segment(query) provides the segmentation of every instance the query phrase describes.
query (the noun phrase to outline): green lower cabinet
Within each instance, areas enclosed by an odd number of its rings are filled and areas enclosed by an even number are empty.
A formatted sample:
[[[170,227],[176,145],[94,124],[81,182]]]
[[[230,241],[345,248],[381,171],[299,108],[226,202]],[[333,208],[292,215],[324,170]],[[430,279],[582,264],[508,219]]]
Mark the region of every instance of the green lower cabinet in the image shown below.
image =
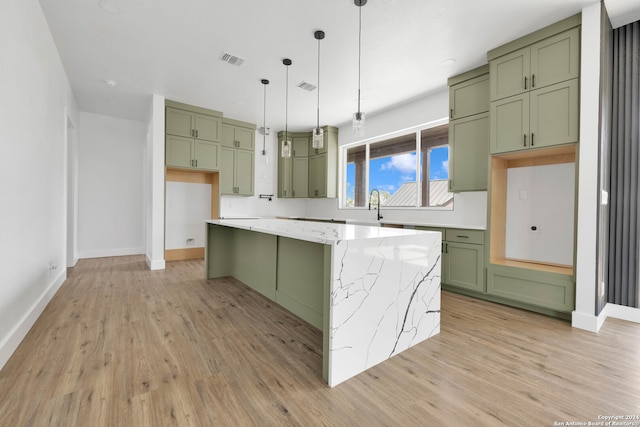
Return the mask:
[[[277,257],[277,272],[275,301],[279,304],[319,329],[323,329],[323,310],[325,277],[329,277],[325,272],[325,245],[316,243],[282,237],[278,238]]]
[[[452,242],[444,242],[444,252],[442,262],[442,282],[447,285],[459,288],[481,292],[485,292],[484,269],[484,245]]]
[[[500,265],[490,264],[487,271],[487,293],[498,297],[520,302],[545,309],[562,312],[571,312],[575,306],[575,284],[572,276],[563,274]]]

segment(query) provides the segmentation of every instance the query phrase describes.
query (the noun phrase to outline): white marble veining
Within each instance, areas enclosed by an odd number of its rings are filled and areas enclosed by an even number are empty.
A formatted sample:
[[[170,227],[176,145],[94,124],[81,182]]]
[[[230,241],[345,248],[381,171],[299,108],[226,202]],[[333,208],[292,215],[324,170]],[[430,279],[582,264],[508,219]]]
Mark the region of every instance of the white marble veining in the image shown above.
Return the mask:
[[[332,253],[332,277],[330,303],[329,385],[333,386],[377,364],[440,332],[440,301],[441,247],[438,233],[423,234],[364,240],[340,241],[334,245]]]
[[[211,224],[243,229],[324,244],[331,246],[331,275],[328,299],[329,313],[328,330],[322,333],[329,334],[328,363],[328,383],[332,387],[440,332],[441,234],[436,232],[356,225],[273,219],[242,219],[238,220],[209,220]]]

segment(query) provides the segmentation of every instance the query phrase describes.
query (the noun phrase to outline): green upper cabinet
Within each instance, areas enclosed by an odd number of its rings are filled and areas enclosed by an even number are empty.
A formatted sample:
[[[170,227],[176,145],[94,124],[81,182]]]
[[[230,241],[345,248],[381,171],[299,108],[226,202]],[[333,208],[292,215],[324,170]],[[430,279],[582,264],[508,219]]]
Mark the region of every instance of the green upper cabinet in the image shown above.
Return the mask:
[[[449,95],[450,119],[454,120],[482,113],[489,112],[489,75],[487,65],[483,67],[453,78],[449,79]],[[464,79],[468,76],[474,76],[480,74],[475,77]]]
[[[490,96],[493,101],[579,77],[580,55],[580,28],[576,27],[544,39],[522,48],[495,58],[490,61]],[[493,51],[488,54],[491,57]]]
[[[220,149],[220,193],[224,195],[232,195],[249,196],[253,195],[254,171],[254,155],[253,151],[230,148],[223,145]]]
[[[486,65],[460,75],[448,79],[450,99],[449,148],[450,167],[449,180],[449,189],[452,192],[487,190],[487,169],[489,149],[489,66]]]
[[[450,169],[449,187],[451,192],[472,191],[481,191],[487,189],[487,182],[489,147],[489,113],[483,113],[451,121],[449,125]]]
[[[240,148],[250,150],[254,150],[255,126],[252,128],[248,128],[238,124],[241,122],[224,119],[222,124],[221,141],[221,145],[229,147]]]
[[[338,145],[338,132],[337,128],[325,126],[323,148],[315,150],[311,145],[311,132],[299,133],[288,133],[289,138],[292,142],[293,148],[293,154],[291,158],[278,157],[278,197],[285,198],[304,198],[309,197],[316,198],[337,197]],[[281,131],[278,135],[278,146],[280,151],[285,132]]]
[[[315,149],[311,147],[311,137],[309,144],[310,149],[309,166],[309,197],[316,198],[334,198],[338,196],[338,131],[336,127],[325,126],[323,128],[324,132],[323,147],[319,149]]]
[[[222,117],[220,112],[187,105],[167,100],[165,112],[165,165],[173,167],[208,170],[218,170],[219,136]]]
[[[309,174],[309,161],[308,157],[294,157],[292,161],[292,197],[301,198],[305,198],[309,196],[308,190]]]
[[[498,153],[526,149],[545,147],[555,145],[579,142],[579,79],[573,79],[568,81],[549,86],[526,93],[492,102],[490,116],[490,145],[491,153]]]
[[[309,157],[309,136],[301,136],[303,137],[297,136],[292,138],[293,151],[293,157]]]
[[[166,134],[178,136],[189,137],[214,142],[220,141],[220,135],[221,117],[211,114],[207,114],[171,107],[166,107]]]
[[[182,137],[171,135],[166,135],[166,141],[165,162],[167,166],[208,170],[216,170],[218,167],[218,152],[219,144],[195,139]]]
[[[250,196],[254,194],[254,156],[255,134],[255,125],[250,123],[224,118],[222,125],[220,150],[221,152],[219,165],[220,169],[220,194],[229,195]]]
[[[488,52],[487,56],[490,62],[490,154],[579,142],[580,15],[576,15]]]

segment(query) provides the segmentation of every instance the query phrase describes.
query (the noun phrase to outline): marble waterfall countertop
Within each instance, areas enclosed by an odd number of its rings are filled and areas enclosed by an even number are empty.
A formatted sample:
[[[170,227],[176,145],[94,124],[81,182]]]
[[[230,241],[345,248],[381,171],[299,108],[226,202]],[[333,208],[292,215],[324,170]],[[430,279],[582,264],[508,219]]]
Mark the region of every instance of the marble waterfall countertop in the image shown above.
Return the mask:
[[[411,229],[389,228],[374,226],[320,222],[277,219],[268,219],[249,218],[245,219],[230,219],[208,220],[207,223],[249,230],[307,241],[326,244],[334,244],[341,241],[406,236],[421,234],[427,232]]]
[[[331,248],[318,263],[330,264],[330,271],[325,272],[323,330],[325,341],[322,358],[327,361],[326,381],[332,387],[385,360],[439,333],[440,321],[441,232],[356,225],[275,219],[208,220],[208,227],[222,226],[247,230],[327,245]],[[282,262],[296,262],[293,256]],[[250,262],[243,268],[252,268]],[[300,281],[305,282],[305,277],[300,277]],[[208,244],[216,244],[210,240]]]

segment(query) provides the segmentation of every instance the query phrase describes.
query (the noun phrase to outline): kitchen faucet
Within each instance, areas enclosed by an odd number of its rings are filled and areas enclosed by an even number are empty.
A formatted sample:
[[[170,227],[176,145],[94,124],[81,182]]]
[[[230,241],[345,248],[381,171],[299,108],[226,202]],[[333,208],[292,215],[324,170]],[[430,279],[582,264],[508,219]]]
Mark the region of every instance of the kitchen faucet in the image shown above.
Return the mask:
[[[369,204],[368,209],[371,210],[371,201],[374,190],[378,195],[377,204],[377,219],[378,221],[384,217],[380,214],[380,201],[381,203],[380,197],[380,193],[378,189],[372,189],[369,198]]]

